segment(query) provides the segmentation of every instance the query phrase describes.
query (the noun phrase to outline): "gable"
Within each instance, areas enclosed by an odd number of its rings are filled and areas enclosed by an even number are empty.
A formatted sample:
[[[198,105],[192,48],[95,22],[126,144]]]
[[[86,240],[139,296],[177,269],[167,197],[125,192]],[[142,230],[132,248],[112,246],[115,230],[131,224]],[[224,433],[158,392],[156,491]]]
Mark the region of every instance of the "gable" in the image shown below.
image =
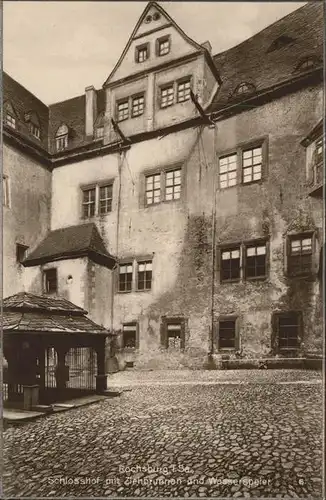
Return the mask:
[[[120,80],[131,75],[147,71],[160,65],[190,54],[204,50],[201,46],[187,36],[181,29],[165,11],[162,7],[154,2],[150,2],[145,9],[134,29],[122,54],[114,69],[105,83],[107,85]],[[170,52],[162,57],[157,55],[157,44],[159,39],[166,36],[170,36]],[[137,62],[136,51],[139,46],[146,46],[148,51],[148,57],[145,61]]]

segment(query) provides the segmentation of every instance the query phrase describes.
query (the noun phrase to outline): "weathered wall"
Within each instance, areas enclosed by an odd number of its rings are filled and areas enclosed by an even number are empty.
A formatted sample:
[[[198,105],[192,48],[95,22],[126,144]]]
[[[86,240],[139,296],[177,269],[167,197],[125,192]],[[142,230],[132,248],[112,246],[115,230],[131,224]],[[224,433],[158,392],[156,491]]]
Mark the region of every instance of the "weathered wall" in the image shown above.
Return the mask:
[[[39,163],[5,143],[3,143],[3,174],[9,177],[10,193],[10,207],[3,207],[3,255],[4,268],[3,277],[3,297],[10,296],[23,290],[23,270],[21,265],[16,262],[16,243],[28,246],[30,250],[36,247],[39,242],[43,239],[49,229],[50,221],[51,195],[51,173]]]

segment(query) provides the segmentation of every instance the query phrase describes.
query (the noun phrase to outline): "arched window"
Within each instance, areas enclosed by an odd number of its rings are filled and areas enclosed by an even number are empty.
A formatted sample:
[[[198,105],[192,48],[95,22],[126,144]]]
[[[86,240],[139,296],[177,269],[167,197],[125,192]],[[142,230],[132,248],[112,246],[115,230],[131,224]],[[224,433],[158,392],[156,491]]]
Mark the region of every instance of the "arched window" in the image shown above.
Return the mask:
[[[68,127],[64,124],[62,124],[58,129],[56,135],[56,149],[57,151],[61,151],[65,150],[68,146]]]
[[[241,82],[236,88],[234,92],[235,95],[242,96],[242,95],[251,93],[255,91],[255,88],[253,84],[245,82]]]

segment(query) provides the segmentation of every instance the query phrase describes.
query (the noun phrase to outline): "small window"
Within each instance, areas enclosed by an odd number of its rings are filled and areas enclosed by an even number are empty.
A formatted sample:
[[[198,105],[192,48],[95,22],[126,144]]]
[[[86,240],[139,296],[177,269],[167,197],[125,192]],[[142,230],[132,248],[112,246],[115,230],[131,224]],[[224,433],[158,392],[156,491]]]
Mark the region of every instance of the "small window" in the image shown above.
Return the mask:
[[[219,184],[221,189],[237,185],[237,153],[225,156],[219,159]]]
[[[95,214],[95,207],[96,191],[96,187],[88,189],[83,190],[83,204],[82,202],[83,208],[83,217],[85,218],[89,218],[94,216]]]
[[[137,282],[138,286],[138,290],[150,290],[152,286],[152,261],[146,261],[142,262],[138,262],[138,278]]]
[[[14,129],[16,128],[16,121],[15,117],[11,114],[7,112],[5,116],[5,124]]]
[[[144,99],[144,95],[140,95],[142,96],[139,96],[132,98],[132,117],[136,117],[142,115],[144,112],[144,106],[145,102]]]
[[[7,176],[3,176],[2,179],[2,189],[3,187],[2,196],[2,202],[3,206],[9,207],[10,203],[9,194],[9,179]]]
[[[316,66],[317,61],[316,58],[312,57],[309,57],[300,62],[296,69],[298,71],[306,71]]]
[[[168,349],[173,350],[181,350],[182,346],[182,327],[181,323],[177,322],[173,323],[168,323],[167,326],[167,345]]]
[[[160,105],[161,108],[165,108],[174,104],[174,88],[173,84],[169,84],[171,85],[161,88]]]
[[[65,125],[61,125],[57,131],[56,136],[56,150],[59,152],[65,150],[68,146],[68,127]]]
[[[131,291],[132,287],[132,282],[133,268],[132,263],[127,263],[129,264],[123,264],[119,266],[119,291],[122,292],[127,292]]]
[[[100,139],[104,137],[104,127],[102,126],[100,126],[95,128],[95,135],[96,139]]]
[[[112,206],[113,188],[113,184],[108,184],[110,185],[100,186],[99,191],[99,213],[102,214],[108,213],[112,211]]]
[[[136,62],[139,63],[146,61],[149,57],[149,46],[150,45],[146,44],[138,47],[136,47]]]
[[[287,35],[281,35],[281,36],[275,39],[268,49],[267,52],[272,52],[280,49],[294,42],[294,39],[291,37]]]
[[[221,249],[221,282],[236,281],[240,279],[240,246],[228,249]]]
[[[148,205],[158,203],[161,201],[161,174],[157,174],[153,175],[150,175],[146,176],[145,181],[145,187],[146,197],[145,201],[146,205]]]
[[[224,319],[219,321],[218,328],[218,346],[219,350],[227,349],[227,350],[236,348],[236,318],[231,318],[229,319]]]
[[[242,165],[243,179],[243,183],[247,183],[259,181],[262,177],[262,146],[246,150],[242,152]]]
[[[180,199],[181,193],[181,169],[176,169],[171,171],[167,171],[165,174],[165,200],[168,201],[178,199]]]
[[[234,93],[238,95],[242,95],[254,92],[255,91],[255,87],[254,85],[250,83],[242,82],[236,88]]]
[[[57,285],[58,287],[57,278],[57,269],[53,268],[55,269],[50,269],[46,270],[43,272],[44,280],[44,292],[49,294],[58,292],[57,291]]]
[[[125,120],[129,118],[129,102],[127,98],[126,100],[125,100],[118,102],[117,107],[117,119],[119,122]]]
[[[36,125],[32,123],[30,123],[30,131],[33,136],[38,139],[40,139],[40,128]]]
[[[29,247],[25,245],[20,244],[16,244],[16,262],[18,263],[22,263],[26,256],[27,251]]]
[[[288,272],[289,276],[296,276],[309,275],[312,270],[312,235],[310,234],[306,235],[290,236],[288,242],[288,248],[289,252],[288,259]]]
[[[245,252],[245,274],[246,278],[251,278],[266,277],[266,243],[260,243],[262,244],[250,245],[246,245]]]
[[[276,315],[276,323],[275,321],[277,340],[277,346],[279,351],[289,351],[297,349],[299,347],[299,343],[300,327],[301,323],[300,314],[296,312],[291,313],[282,313]]]
[[[127,324],[123,325],[123,348],[130,349],[135,349],[136,347],[137,333],[137,323],[129,323],[131,324]]]
[[[170,51],[170,36],[166,36],[157,40],[157,54],[158,56],[162,56],[167,55]]]
[[[190,78],[188,79],[178,83],[177,88],[177,102],[179,103],[184,102],[190,99],[191,82]]]

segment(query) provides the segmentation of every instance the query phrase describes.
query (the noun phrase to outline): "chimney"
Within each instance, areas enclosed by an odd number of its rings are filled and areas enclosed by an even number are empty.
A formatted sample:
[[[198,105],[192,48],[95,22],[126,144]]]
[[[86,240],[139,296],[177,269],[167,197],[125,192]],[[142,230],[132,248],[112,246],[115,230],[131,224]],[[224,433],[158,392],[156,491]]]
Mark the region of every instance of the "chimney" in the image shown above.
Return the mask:
[[[93,85],[85,88],[85,132],[87,137],[93,137],[94,133],[94,123],[97,117],[97,95],[96,90]]]
[[[208,41],[206,41],[202,43],[201,46],[207,50],[211,55],[212,53],[212,47],[210,42]]]

